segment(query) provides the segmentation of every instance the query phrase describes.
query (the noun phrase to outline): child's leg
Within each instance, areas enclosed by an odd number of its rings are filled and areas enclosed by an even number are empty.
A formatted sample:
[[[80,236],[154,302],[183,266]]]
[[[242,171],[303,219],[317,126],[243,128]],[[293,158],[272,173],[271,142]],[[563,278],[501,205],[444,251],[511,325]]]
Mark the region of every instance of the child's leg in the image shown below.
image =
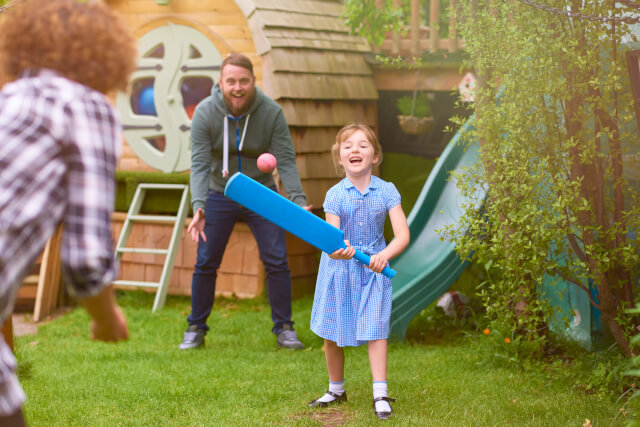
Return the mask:
[[[374,399],[379,398],[388,398],[387,385],[387,340],[385,339],[369,341],[368,346],[368,350],[371,369],[373,382],[373,395]],[[375,411],[378,413],[386,413],[390,414],[393,410],[387,400],[380,400],[375,403]]]
[[[319,398],[309,403],[308,407],[325,407],[332,403],[339,403],[346,400],[346,395],[344,385],[344,352],[342,348],[338,346],[335,342],[325,339],[324,350],[325,348],[325,357],[330,381],[329,386],[329,391]]]
[[[373,381],[375,382],[382,381],[386,381],[387,371],[387,339],[368,341],[368,351]]]
[[[331,382],[340,382],[344,380],[344,352],[343,348],[339,347],[335,342],[325,339],[324,342],[325,357],[328,371],[329,378]]]

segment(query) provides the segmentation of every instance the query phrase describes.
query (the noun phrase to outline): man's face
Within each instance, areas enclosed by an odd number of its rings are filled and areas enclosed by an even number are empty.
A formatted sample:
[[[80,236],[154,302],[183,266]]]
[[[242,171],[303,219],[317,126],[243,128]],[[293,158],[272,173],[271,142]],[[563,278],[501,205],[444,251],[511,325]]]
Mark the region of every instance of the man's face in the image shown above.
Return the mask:
[[[255,78],[248,69],[228,63],[223,69],[219,78],[219,84],[222,91],[225,102],[234,116],[240,116],[248,110],[255,94]]]

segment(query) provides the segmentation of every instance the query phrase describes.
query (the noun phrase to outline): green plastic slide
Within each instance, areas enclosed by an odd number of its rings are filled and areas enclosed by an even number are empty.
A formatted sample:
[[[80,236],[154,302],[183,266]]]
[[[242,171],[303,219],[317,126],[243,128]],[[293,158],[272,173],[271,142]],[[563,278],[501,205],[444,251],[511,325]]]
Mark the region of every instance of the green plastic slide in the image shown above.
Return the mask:
[[[477,141],[471,141],[463,136],[473,128],[473,115],[467,121],[454,136],[441,155],[430,174],[413,208],[408,216],[408,220],[411,236],[411,241],[407,249],[390,263],[397,273],[393,280],[393,301],[391,317],[391,339],[404,340],[407,328],[411,319],[445,292],[466,268],[467,263],[462,261],[455,250],[454,244],[448,241],[442,241],[435,230],[458,221],[463,213],[460,207],[463,197],[453,181],[449,179],[453,170],[472,165],[477,161],[479,147]]]

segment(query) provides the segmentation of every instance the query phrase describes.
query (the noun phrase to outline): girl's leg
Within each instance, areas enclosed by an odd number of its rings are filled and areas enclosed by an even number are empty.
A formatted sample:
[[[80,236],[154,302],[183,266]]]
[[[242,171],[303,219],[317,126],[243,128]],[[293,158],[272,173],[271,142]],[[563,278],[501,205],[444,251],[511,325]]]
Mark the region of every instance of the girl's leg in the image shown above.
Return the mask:
[[[380,381],[386,381],[387,373],[387,339],[368,341],[368,351],[373,381],[375,382]]]
[[[369,341],[368,346],[368,350],[373,382],[373,398],[388,398],[387,383],[387,339]],[[392,408],[387,400],[379,400],[374,403],[374,408],[377,415],[386,418],[391,414]]]
[[[325,357],[329,376],[329,391],[319,398],[309,403],[308,407],[325,407],[330,404],[343,402],[347,400],[344,385],[344,353],[343,348],[339,347],[335,342],[325,339],[324,342]]]
[[[335,342],[325,339],[324,341],[325,357],[330,381],[336,383],[344,380],[344,353],[343,348],[339,347]]]

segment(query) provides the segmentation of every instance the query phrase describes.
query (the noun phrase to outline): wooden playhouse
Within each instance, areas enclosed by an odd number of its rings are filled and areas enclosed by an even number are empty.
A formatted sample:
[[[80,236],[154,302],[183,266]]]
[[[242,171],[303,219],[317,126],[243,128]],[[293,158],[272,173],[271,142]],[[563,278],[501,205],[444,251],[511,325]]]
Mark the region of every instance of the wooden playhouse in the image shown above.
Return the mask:
[[[188,174],[190,116],[196,103],[207,95],[219,76],[219,65],[228,52],[242,52],[253,60],[258,86],[281,105],[290,127],[303,186],[311,204],[320,209],[326,192],[337,180],[330,154],[337,130],[347,123],[357,121],[377,126],[377,93],[372,69],[364,56],[372,50],[361,37],[350,35],[341,18],[343,7],[339,2],[304,0],[106,0],[107,4],[125,19],[139,41],[139,65],[131,80],[131,94],[118,94],[117,103],[123,121],[125,140],[119,171],[126,173],[161,172],[173,177]],[[255,241],[245,224],[236,224],[218,275],[217,293],[247,297],[259,295],[264,288],[264,273]],[[318,251],[289,234],[288,239],[289,258],[295,295],[313,289],[318,261]],[[189,295],[197,245],[183,232],[170,282],[169,293]],[[121,276],[130,280],[157,281],[164,258],[158,255],[142,254],[124,254],[121,261]],[[143,224],[134,228],[129,239],[130,245],[137,247],[166,247],[171,227],[153,223]],[[115,213],[113,220],[114,238],[118,237],[125,213]]]

